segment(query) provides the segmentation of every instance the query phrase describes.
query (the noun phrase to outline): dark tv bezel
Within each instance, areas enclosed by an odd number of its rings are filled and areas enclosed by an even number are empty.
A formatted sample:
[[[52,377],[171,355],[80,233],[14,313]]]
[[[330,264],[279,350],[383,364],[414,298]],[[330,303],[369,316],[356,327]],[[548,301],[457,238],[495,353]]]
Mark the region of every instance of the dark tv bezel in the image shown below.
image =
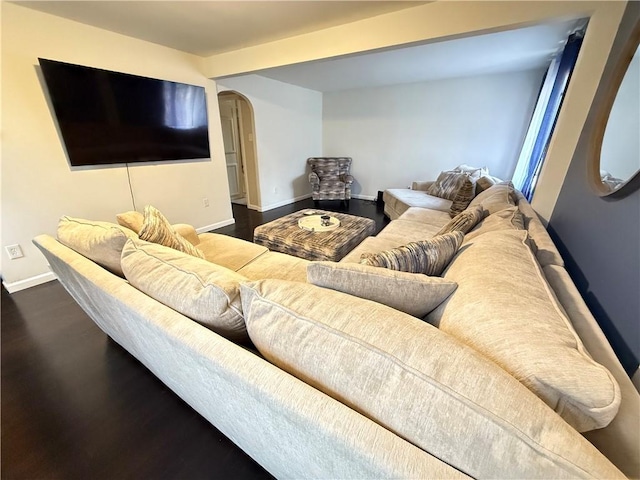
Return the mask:
[[[71,167],[80,167],[124,165],[131,163],[152,163],[183,162],[207,160],[211,158],[208,128],[209,123],[206,91],[203,86],[189,84],[120,72],[43,58],[38,58],[43,81],[52,109],[52,115],[57,127],[66,156]],[[202,128],[198,129],[199,141],[202,145],[197,153],[189,153],[183,146],[177,155],[174,150],[169,154],[145,149],[145,154],[116,153],[114,148],[107,148],[89,159],[74,153],[72,156],[71,152],[77,148],[73,145],[70,152],[69,143],[70,138],[69,127],[59,120],[61,106],[55,92],[51,92],[51,84],[56,81],[47,77],[47,65],[58,67],[62,66],[81,71],[100,72],[114,79],[123,79],[127,81],[150,82],[156,84],[162,84],[183,85],[201,90],[204,103],[206,121]]]

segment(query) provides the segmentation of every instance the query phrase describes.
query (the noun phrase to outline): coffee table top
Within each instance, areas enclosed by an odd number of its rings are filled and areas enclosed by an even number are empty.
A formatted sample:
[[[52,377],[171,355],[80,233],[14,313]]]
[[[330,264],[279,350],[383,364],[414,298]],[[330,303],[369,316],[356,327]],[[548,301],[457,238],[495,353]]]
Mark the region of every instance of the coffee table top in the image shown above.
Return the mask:
[[[348,253],[367,237],[375,233],[375,222],[371,219],[342,213],[308,209],[304,209],[259,226],[254,229],[254,243],[265,246],[271,250],[289,254],[310,260],[317,260],[338,261]],[[328,231],[311,231],[300,227],[298,222],[306,217],[325,214],[338,220],[341,224]]]
[[[315,211],[309,211],[307,216],[306,212],[304,217],[298,219],[298,226],[303,229],[314,232],[320,232],[329,231],[334,229],[340,226],[340,220],[335,217],[327,215],[329,217],[329,221],[328,225],[322,225],[322,217],[325,215],[315,214]]]

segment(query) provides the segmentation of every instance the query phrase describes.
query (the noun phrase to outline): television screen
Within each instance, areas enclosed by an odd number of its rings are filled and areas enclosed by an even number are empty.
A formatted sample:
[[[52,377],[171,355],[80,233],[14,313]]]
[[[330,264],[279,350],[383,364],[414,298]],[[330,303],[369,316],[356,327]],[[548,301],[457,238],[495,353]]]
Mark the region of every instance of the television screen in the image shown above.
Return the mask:
[[[40,64],[71,166],[80,166],[152,161],[163,161],[210,158],[205,87],[154,79],[43,59],[39,59]]]

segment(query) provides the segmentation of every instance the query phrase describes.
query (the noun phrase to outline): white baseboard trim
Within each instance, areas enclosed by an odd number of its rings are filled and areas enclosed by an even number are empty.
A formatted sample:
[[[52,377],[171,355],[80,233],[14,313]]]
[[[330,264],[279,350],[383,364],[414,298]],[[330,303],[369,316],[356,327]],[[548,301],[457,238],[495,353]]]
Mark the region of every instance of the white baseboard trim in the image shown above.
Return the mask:
[[[377,196],[362,195],[358,194],[359,195],[353,194],[352,193],[351,197],[357,199],[367,200],[371,201],[375,201],[377,200]]]
[[[262,207],[257,207],[258,212],[264,212],[272,209],[281,207],[304,199],[311,198],[312,194],[306,194],[301,196],[279,202]]]
[[[207,232],[230,225],[235,223],[235,218],[231,218],[226,220],[202,227],[197,228],[196,231],[198,234]]]
[[[55,280],[57,280],[57,278],[53,272],[48,272],[39,275],[15,282],[8,283],[3,280],[3,285],[9,294],[35,286]]]

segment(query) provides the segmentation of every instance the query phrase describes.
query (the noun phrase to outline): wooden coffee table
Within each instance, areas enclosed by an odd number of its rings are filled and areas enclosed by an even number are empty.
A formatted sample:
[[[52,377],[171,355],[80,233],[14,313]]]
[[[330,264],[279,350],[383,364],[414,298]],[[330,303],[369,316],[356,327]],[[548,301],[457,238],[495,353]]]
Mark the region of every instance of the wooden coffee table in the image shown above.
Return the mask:
[[[254,243],[267,247],[268,249],[310,260],[339,261],[367,237],[375,233],[375,223],[372,219],[334,212],[330,212],[319,210],[305,209],[256,227],[254,231]],[[299,220],[311,215],[326,215],[339,220],[340,225],[327,231],[313,231],[299,226]]]

